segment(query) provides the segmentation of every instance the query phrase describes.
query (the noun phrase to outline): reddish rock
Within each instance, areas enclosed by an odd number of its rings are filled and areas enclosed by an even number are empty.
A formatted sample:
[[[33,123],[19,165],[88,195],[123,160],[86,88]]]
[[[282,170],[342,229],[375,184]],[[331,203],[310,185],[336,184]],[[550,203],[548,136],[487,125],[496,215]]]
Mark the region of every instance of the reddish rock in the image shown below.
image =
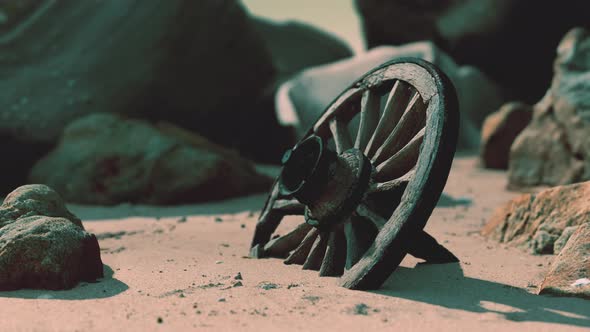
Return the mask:
[[[47,184],[60,192],[67,201],[90,204],[115,204],[128,202],[151,204],[168,204],[220,199],[269,190],[271,179],[258,173],[252,163],[240,157],[237,153],[214,144],[202,137],[174,126],[164,125],[157,128],[144,121],[124,118],[109,113],[98,113],[83,117],[68,125],[58,145],[34,166],[30,175],[30,182]]]
[[[582,225],[590,221],[590,205],[588,201],[590,194],[590,181],[578,184],[558,187],[545,190],[537,194],[526,194],[516,198],[497,210],[482,230],[483,235],[503,243],[508,243],[528,248],[535,254],[551,254],[555,252],[554,245],[567,227]]]
[[[496,112],[488,116],[483,125],[481,143],[481,159],[483,167],[497,169],[507,169],[509,160],[510,148],[516,138],[529,123],[532,116],[532,106],[517,102],[513,102],[504,105]]]
[[[543,282],[540,287],[539,294],[546,294],[558,296],[563,296],[580,297],[590,299],[590,223],[586,223],[578,227],[576,231],[571,237],[561,252],[556,258],[550,271]]]
[[[541,185],[561,185],[590,180],[590,114],[590,44],[590,32],[582,29],[574,29],[564,37],[558,49],[558,55],[554,66],[555,74],[552,85],[544,99],[535,106],[533,119],[517,138],[511,148],[509,166],[509,182],[512,187],[525,187]]]

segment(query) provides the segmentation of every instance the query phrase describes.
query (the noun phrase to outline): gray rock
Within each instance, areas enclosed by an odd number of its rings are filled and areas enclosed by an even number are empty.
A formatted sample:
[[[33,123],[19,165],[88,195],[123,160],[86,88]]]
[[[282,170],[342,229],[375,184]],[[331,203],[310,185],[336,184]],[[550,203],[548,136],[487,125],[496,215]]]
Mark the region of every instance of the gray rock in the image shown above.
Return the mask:
[[[236,0],[186,0],[162,2],[158,0],[104,1],[35,1],[25,0],[14,6],[8,0],[0,3],[9,23],[1,27],[0,52],[0,133],[27,141],[55,143],[66,125],[80,116],[102,111],[147,116],[174,122],[220,141],[233,141],[235,136],[245,141],[253,135],[247,126],[265,115],[255,106],[273,79],[274,71],[270,57],[240,2]]]
[[[367,45],[371,48],[382,45],[400,45],[417,41],[429,40],[434,42],[459,63],[479,68],[501,86],[510,100],[521,100],[530,104],[538,100],[543,94],[551,80],[551,63],[555,55],[554,48],[565,33],[572,28],[578,26],[590,27],[588,16],[590,5],[589,1],[565,0],[559,2],[528,0],[445,0],[438,1],[378,0],[356,0],[355,2],[360,13]]]
[[[142,120],[125,119],[112,114],[99,113],[86,116],[75,121],[67,127],[57,147],[34,166],[30,176],[31,182],[47,184],[59,191],[67,201],[90,204],[114,204],[127,202],[153,204],[166,204],[219,199],[268,190],[271,183],[270,179],[257,173],[253,165],[233,152],[215,145],[199,136],[170,125],[161,125],[158,129]]]
[[[279,120],[285,125],[292,125],[296,128],[298,137],[301,138],[325,109],[340,93],[357,79],[371,69],[389,60],[404,57],[417,57],[431,62],[438,66],[450,77],[457,89],[461,112],[461,129],[459,141],[459,146],[465,148],[478,148],[480,136],[479,129],[486,116],[495,110],[502,104],[503,100],[496,86],[474,67],[460,66],[433,44],[428,42],[420,42],[397,47],[380,47],[372,50],[365,54],[330,64],[316,67],[306,70],[282,86],[276,96],[276,102]]]
[[[6,198],[0,210],[0,290],[12,290],[22,288],[67,289],[73,287],[80,281],[92,281],[103,276],[103,269],[98,242],[95,236],[86,232],[79,219],[69,212],[56,192],[44,185],[29,185],[17,189]]]
[[[3,203],[0,207],[0,228],[20,218],[25,218],[33,216],[41,216],[61,218],[67,219],[78,227],[83,228],[81,220],[71,213],[66,207],[60,195],[48,186],[44,185],[25,185],[16,189],[5,198]]]
[[[541,185],[561,185],[590,180],[590,125],[590,31],[581,29],[574,29],[565,36],[558,49],[558,55],[554,66],[555,74],[552,85],[545,97],[534,108],[533,120],[517,138],[511,148],[509,167],[509,183],[514,188]]]
[[[569,227],[566,227],[561,234],[554,244],[553,250],[555,254],[559,254],[561,251],[565,246],[572,235],[578,228],[580,226],[573,226]]]
[[[280,83],[302,70],[315,66],[329,63],[349,57],[353,55],[351,48],[343,41],[336,37],[313,26],[297,21],[276,22],[261,18],[255,17],[253,20],[255,26],[271,55],[274,66],[277,73],[277,77],[276,81]]]

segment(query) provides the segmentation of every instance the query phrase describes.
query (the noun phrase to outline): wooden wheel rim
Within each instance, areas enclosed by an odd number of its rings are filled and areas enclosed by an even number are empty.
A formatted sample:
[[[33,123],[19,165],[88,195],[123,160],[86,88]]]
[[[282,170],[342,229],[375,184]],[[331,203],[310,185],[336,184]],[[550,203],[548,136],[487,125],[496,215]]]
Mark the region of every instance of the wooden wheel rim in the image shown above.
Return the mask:
[[[414,171],[404,191],[399,204],[389,219],[385,221],[371,245],[357,262],[344,272],[341,279],[341,286],[353,289],[377,289],[399,265],[407,253],[408,240],[423,229],[441,194],[449,173],[457,142],[459,117],[456,93],[449,79],[433,65],[423,60],[405,58],[388,62],[371,71],[354,83],[330,104],[305,137],[315,134],[326,139],[332,132],[339,154],[344,148],[342,142],[338,143],[337,133],[341,131],[338,117],[344,118],[346,129],[350,120],[356,116],[363,117],[368,103],[378,101],[377,122],[371,127],[375,130],[370,137],[363,133],[363,119],[360,120],[360,128],[354,144],[358,148],[373,156],[378,175],[380,165],[384,162],[378,160],[379,151],[386,144],[382,140],[378,149],[372,145],[386,110],[381,113],[381,103],[382,93],[371,96],[376,91],[394,85],[389,95],[393,96],[398,82],[405,84],[413,89],[427,106],[425,110],[424,128],[421,132],[411,134],[411,140],[423,133]],[[278,225],[282,216],[290,212],[275,216],[275,220],[258,225],[253,245],[266,243]],[[262,214],[272,214],[278,195],[274,189]],[[398,119],[391,132],[385,131],[386,141],[402,120]],[[318,236],[311,251],[318,245],[326,246],[326,239],[320,241]],[[391,153],[398,153],[412,142],[406,142]],[[300,208],[283,202],[294,212]],[[404,106],[401,117],[405,115],[410,106]],[[381,152],[381,159],[393,157]],[[359,98],[361,105],[361,111],[358,106]],[[403,133],[404,127],[398,130]]]

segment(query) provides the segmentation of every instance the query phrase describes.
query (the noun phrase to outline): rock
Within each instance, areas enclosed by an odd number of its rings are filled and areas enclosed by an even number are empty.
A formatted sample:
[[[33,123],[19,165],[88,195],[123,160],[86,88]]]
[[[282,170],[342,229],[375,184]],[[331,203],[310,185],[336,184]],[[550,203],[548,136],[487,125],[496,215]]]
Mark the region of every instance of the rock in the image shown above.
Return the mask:
[[[371,69],[389,60],[404,57],[415,57],[427,60],[440,67],[450,78],[456,86],[462,115],[459,146],[466,148],[475,148],[479,146],[479,128],[486,115],[499,107],[503,101],[496,86],[475,68],[458,65],[432,43],[424,42],[410,44],[399,47],[379,47],[359,56],[306,70],[282,86],[276,96],[276,103],[279,120],[285,125],[292,125],[296,127],[298,138],[302,137],[328,105],[345,89],[361,76]]]
[[[296,21],[276,22],[261,18],[254,17],[253,21],[255,26],[271,55],[274,66],[277,73],[277,80],[280,84],[296,73],[307,68],[324,64],[351,57],[353,53],[350,47],[343,41],[334,36],[308,24]]]
[[[155,120],[166,120],[199,132],[217,142],[239,147],[265,140],[252,126],[258,126],[259,118],[272,117],[272,110],[258,107],[267,87],[275,79],[271,57],[240,2],[236,0],[187,0],[162,2],[157,0],[107,1],[25,1],[1,1],[0,8],[10,25],[0,27],[2,34],[0,50],[0,133],[21,140],[50,144],[56,142],[65,126],[81,116],[106,110],[115,113],[145,116]]]
[[[95,113],[76,120],[67,127],[57,147],[35,165],[30,174],[31,182],[47,184],[59,191],[67,201],[89,204],[114,204],[127,202],[151,204],[167,204],[219,199],[267,190],[270,186],[270,179],[257,173],[253,165],[233,152],[215,145],[199,136],[170,125],[161,125],[158,129],[141,120],[125,119],[113,114]]]
[[[580,226],[572,226],[570,227],[566,227],[561,234],[554,244],[554,253],[556,254],[560,253],[567,243],[572,235],[578,228]]]
[[[578,184],[551,188],[536,194],[526,194],[516,198],[496,211],[482,230],[483,235],[503,243],[510,243],[518,246],[527,247],[535,254],[550,254],[559,252],[558,248],[555,248],[555,243],[568,227],[578,226],[590,222],[590,206],[587,202],[590,195],[590,181]]]
[[[539,294],[546,294],[560,296],[580,297],[590,299],[590,222],[579,226],[575,233],[571,237],[561,252],[556,258],[549,273],[548,273],[540,287]]]
[[[509,161],[510,148],[516,138],[529,123],[532,116],[532,106],[517,102],[512,102],[504,105],[496,112],[488,116],[483,124],[481,140],[480,156],[483,167],[495,169],[507,169]]]
[[[48,186],[44,185],[25,185],[16,189],[5,198],[3,203],[0,207],[0,228],[20,218],[25,218],[35,216],[42,216],[60,218],[66,219],[77,226],[83,229],[81,220],[71,213],[66,207],[60,195]]]
[[[590,45],[590,31],[581,29],[574,29],[565,36],[558,49],[558,55],[554,66],[555,74],[552,85],[545,97],[534,108],[533,119],[517,138],[511,148],[509,167],[509,181],[511,186],[515,188],[542,185],[561,185],[590,180],[590,139],[587,133],[590,131]]]
[[[29,185],[18,188],[6,198],[0,209],[0,290],[5,291],[26,288],[61,289],[73,288],[79,281],[93,281],[103,276],[103,269],[98,242],[95,236],[86,232],[80,220],[68,211],[60,197],[54,190],[42,185]]]
[[[477,67],[503,87],[510,100],[521,100],[530,104],[538,100],[543,94],[551,80],[551,63],[554,57],[554,49],[563,35],[572,28],[578,26],[590,26],[588,19],[590,5],[589,1],[565,0],[560,2],[528,0],[447,0],[443,1],[373,0],[356,0],[356,5],[360,13],[365,37],[369,48],[384,45],[400,45],[417,41],[429,40],[434,42],[459,63]]]

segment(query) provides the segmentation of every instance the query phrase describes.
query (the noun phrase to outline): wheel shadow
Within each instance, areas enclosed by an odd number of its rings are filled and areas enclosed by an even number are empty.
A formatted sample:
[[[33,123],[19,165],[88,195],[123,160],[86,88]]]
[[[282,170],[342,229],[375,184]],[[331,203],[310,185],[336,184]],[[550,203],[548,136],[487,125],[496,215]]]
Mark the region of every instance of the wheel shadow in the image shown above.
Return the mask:
[[[435,265],[420,264],[414,268],[399,267],[386,282],[381,289],[374,292],[379,294],[422,302],[457,310],[463,310],[475,313],[495,313],[504,316],[507,320],[519,322],[523,321],[542,322],[586,327],[590,326],[590,301],[576,298],[561,298],[535,295],[516,287],[484,280],[466,277],[458,263]]]
[[[0,292],[0,298],[8,298],[31,299],[37,300],[42,299],[69,300],[80,300],[101,299],[113,297],[122,293],[129,289],[128,285],[114,278],[114,272],[108,265],[103,265],[104,277],[98,281],[90,283],[86,282],[82,282],[72,289],[55,291],[50,290],[30,289],[26,289],[4,292]]]

